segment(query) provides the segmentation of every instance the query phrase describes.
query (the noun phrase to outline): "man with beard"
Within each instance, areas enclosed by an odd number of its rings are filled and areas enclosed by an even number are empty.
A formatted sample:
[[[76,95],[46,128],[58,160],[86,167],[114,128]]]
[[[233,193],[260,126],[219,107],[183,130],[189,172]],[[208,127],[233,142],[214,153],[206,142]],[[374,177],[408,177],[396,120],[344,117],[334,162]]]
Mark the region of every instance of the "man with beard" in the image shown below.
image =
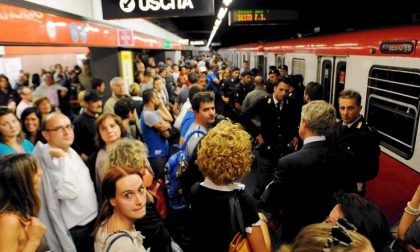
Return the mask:
[[[192,107],[195,118],[195,120],[190,126],[186,133],[186,137],[195,130],[199,130],[205,133],[207,133],[209,127],[215,120],[215,110],[214,97],[211,92],[200,92],[195,94],[192,100]],[[189,140],[186,149],[187,156],[191,156],[198,143],[205,134],[194,134]]]
[[[162,101],[152,89],[148,89],[143,92],[142,99],[143,97],[144,107],[141,116],[140,122],[144,141],[148,148],[148,158],[157,179],[164,179],[164,169],[169,153],[169,145],[167,140],[170,136],[169,130],[171,126],[161,118],[157,110],[157,109]]]

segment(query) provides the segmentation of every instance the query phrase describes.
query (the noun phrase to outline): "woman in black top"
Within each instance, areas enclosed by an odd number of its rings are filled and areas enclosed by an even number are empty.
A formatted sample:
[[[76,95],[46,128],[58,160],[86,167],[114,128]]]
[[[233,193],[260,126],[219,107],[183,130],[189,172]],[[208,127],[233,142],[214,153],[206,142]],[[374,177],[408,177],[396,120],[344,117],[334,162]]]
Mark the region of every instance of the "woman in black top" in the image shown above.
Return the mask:
[[[247,238],[251,246],[253,251],[265,252],[270,250],[265,245],[257,209],[256,205],[252,197],[244,191],[244,185],[235,182],[249,172],[253,158],[252,153],[252,145],[250,141],[250,135],[243,130],[239,124],[232,124],[228,119],[221,122],[206,135],[202,140],[197,153],[197,163],[201,172],[205,178],[203,182],[195,184],[192,189],[191,202],[191,206],[193,214],[193,219],[192,224],[193,228],[192,237],[193,251],[218,251],[223,252],[228,251],[229,244],[238,230],[237,225],[232,225],[229,200],[236,194],[238,198],[242,211],[243,221],[247,234]]]

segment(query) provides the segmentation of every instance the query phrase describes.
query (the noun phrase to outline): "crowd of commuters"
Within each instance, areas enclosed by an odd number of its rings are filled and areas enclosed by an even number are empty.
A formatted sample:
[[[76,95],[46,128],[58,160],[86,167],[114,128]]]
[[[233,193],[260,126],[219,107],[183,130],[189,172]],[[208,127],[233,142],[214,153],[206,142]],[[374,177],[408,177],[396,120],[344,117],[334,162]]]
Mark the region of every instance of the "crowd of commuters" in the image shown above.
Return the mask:
[[[361,112],[362,106],[360,93],[345,89],[338,98],[339,111],[323,100],[323,86],[313,81],[305,85],[302,75],[289,75],[287,65],[271,66],[267,76],[263,76],[258,69],[250,69],[246,60],[241,67],[229,66],[216,55],[180,60],[177,65],[170,57],[157,64],[152,56],[135,55],[135,82],[127,86],[123,78],[116,76],[109,81],[110,97],[103,97],[108,84],[100,78],[93,78],[88,84],[82,85],[85,79],[76,68],[67,72],[58,63],[51,72],[43,72],[40,83],[29,84],[29,78],[22,78],[13,90],[6,75],[0,76],[0,251],[149,251],[154,252],[227,251],[233,238],[243,224],[245,237],[253,251],[262,252],[276,250],[281,246],[280,251],[398,251],[397,247],[414,251],[420,249],[420,188],[416,191],[405,209],[394,242],[387,220],[379,207],[365,199],[366,182],[377,177],[379,166],[379,141],[376,131],[367,125]],[[167,203],[170,198],[167,159],[185,142],[187,159],[177,173],[187,207],[183,209],[169,209]],[[271,246],[263,227],[264,213],[269,219],[272,234],[279,232]],[[244,178],[253,169],[255,189],[244,191]],[[238,221],[233,205],[235,200],[242,210],[242,221]],[[79,98],[78,109],[70,107],[68,100]]]

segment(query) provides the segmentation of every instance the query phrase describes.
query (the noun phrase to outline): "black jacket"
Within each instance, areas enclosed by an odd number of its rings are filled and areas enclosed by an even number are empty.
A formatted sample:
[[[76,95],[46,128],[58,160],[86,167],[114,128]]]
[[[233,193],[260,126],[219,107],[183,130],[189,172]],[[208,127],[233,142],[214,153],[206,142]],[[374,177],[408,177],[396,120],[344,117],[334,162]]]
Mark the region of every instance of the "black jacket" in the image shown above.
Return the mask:
[[[260,155],[268,158],[279,157],[283,154],[286,154],[292,151],[288,145],[292,141],[294,137],[298,137],[298,127],[300,120],[300,109],[294,102],[286,98],[283,103],[282,110],[278,109],[274,103],[273,97],[272,95],[268,95],[258,101],[247,110],[243,112],[240,118],[240,121],[248,132],[254,137],[255,137],[261,133],[265,142],[259,148]],[[261,124],[261,128],[259,128],[253,123],[252,118],[259,117]]]
[[[284,219],[281,240],[288,243],[296,236],[300,229],[312,223],[318,223],[324,221],[335,204],[333,194],[350,184],[348,161],[349,157],[346,153],[336,148],[332,147],[325,141],[319,141],[306,144],[301,150],[290,154],[280,159],[272,181],[267,187],[261,198],[263,202],[263,209],[268,212],[282,210]]]
[[[335,135],[336,141],[340,149],[349,152],[352,156],[353,168],[352,170],[355,176],[356,182],[364,182],[373,179],[377,176],[379,169],[379,158],[380,152],[379,141],[379,137],[376,131],[368,127],[362,115],[358,120],[354,122],[350,128],[344,128],[341,120],[336,127]]]

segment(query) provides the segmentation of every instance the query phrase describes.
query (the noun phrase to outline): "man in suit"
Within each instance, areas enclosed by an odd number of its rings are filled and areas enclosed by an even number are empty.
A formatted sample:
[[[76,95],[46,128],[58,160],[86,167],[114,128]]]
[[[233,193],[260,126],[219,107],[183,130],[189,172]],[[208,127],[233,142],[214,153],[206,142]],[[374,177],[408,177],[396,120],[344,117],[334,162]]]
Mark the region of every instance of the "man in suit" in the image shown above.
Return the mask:
[[[333,195],[337,191],[344,185],[348,183],[346,179],[348,172],[346,166],[346,156],[337,148],[331,147],[326,140],[326,136],[332,134],[336,118],[334,106],[323,101],[314,101],[302,107],[301,119],[299,129],[299,133],[304,145],[299,151],[290,154],[280,159],[276,168],[273,181],[268,185],[261,198],[263,210],[269,212],[277,212],[282,211],[283,217],[283,222],[281,236],[283,242],[290,243],[297,234],[299,230],[309,224],[321,222],[328,216],[330,209],[335,204]]]
[[[337,124],[335,135],[339,148],[348,152],[354,157],[352,159],[353,163],[352,174],[354,177],[357,184],[357,192],[363,197],[365,193],[365,182],[374,178],[377,176],[379,168],[379,157],[380,153],[379,138],[375,130],[374,130],[369,127],[360,113],[362,108],[361,103],[361,95],[357,92],[353,90],[343,90],[339,96],[339,110],[342,120]]]
[[[298,142],[298,128],[300,112],[299,108],[293,101],[288,98],[291,81],[289,78],[283,78],[274,88],[274,94],[263,97],[241,114],[240,121],[248,132],[257,140],[257,176],[256,190],[253,197],[259,198],[267,184],[271,181],[273,173],[273,169],[280,157],[292,152],[295,146]],[[253,120],[257,116],[262,124],[257,126]]]

